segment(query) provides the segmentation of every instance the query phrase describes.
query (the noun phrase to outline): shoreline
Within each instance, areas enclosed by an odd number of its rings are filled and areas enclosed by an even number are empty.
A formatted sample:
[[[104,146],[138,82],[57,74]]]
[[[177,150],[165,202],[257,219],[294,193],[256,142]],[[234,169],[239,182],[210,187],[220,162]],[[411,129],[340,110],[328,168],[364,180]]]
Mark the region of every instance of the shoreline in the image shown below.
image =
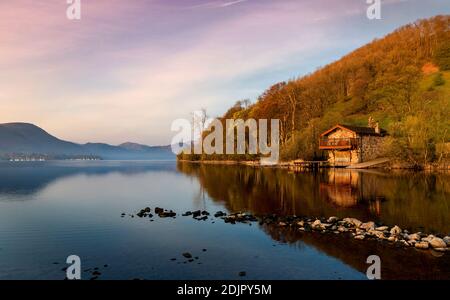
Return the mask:
[[[313,168],[302,166],[296,165],[296,161],[280,162],[276,164],[268,165],[261,164],[260,161],[247,161],[225,160],[196,160],[176,159],[177,162],[197,164],[214,165],[235,165],[256,167],[263,168],[273,168],[295,170],[325,169],[336,169],[359,170],[381,169],[384,170],[398,170],[421,171],[450,171],[450,164],[444,164],[437,166],[428,165],[420,169],[414,168],[412,167],[394,163],[389,166],[383,165],[357,169],[347,168],[344,166],[320,166],[317,168]]]

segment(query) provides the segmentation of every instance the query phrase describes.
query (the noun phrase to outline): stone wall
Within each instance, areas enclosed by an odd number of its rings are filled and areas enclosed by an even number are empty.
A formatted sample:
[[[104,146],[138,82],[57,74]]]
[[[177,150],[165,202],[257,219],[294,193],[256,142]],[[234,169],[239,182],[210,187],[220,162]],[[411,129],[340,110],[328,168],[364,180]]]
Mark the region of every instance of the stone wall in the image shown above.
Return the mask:
[[[361,139],[361,147],[360,151],[361,157],[360,159],[362,163],[363,162],[369,161],[380,157],[380,153],[382,152],[382,146],[384,138],[379,136],[363,136]]]

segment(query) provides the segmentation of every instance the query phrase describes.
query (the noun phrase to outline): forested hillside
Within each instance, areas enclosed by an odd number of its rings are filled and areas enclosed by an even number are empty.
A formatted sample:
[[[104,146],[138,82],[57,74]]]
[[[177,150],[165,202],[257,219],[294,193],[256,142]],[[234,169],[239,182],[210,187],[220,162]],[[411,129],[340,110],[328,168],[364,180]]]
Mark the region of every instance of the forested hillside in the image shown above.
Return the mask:
[[[442,162],[448,155],[448,145],[450,134],[450,16],[437,16],[431,19],[423,20],[405,26],[383,38],[378,39],[309,75],[288,81],[275,84],[265,91],[253,105],[244,105],[245,101],[239,101],[222,118],[230,118],[281,119],[281,135],[282,159],[287,160],[300,158],[309,160],[323,158],[323,153],[318,150],[318,137],[320,133],[336,123],[366,126],[370,115],[390,134],[385,146],[386,154],[415,165],[433,162]]]

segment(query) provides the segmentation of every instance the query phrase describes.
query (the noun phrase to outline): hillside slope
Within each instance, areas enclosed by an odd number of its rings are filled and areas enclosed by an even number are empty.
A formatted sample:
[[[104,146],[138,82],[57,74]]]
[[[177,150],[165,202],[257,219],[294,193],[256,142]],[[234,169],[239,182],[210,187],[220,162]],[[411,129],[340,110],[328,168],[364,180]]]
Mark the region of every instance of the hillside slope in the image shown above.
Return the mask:
[[[58,157],[85,156],[95,156],[104,159],[118,159],[131,160],[140,159],[144,160],[151,159],[173,159],[174,156],[171,150],[170,146],[159,146],[153,147],[129,143],[116,146],[100,143],[77,144],[59,139],[37,126],[27,123],[9,123],[5,124],[0,124],[0,156],[4,158],[8,158],[20,155],[39,155],[53,158]],[[134,144],[134,148],[129,146]]]
[[[47,153],[49,154],[64,153],[69,155],[74,154],[85,154],[83,147],[77,144],[61,140],[51,135],[42,129],[32,124],[26,123],[9,123],[5,124],[0,124],[0,153]]]
[[[441,160],[449,154],[442,145],[450,141],[450,72],[450,16],[446,15],[420,21],[407,25],[380,39],[375,40],[313,73],[290,81],[277,83],[265,91],[253,105],[246,105],[247,101],[238,101],[234,107],[224,114],[223,119],[232,118],[279,119],[281,123],[280,135],[282,159],[287,160],[299,158],[310,160],[323,159],[325,154],[318,150],[318,140],[319,134],[337,123],[361,126],[367,126],[367,120],[371,116],[390,132],[392,140],[386,146],[386,154],[416,164]],[[223,156],[215,156],[216,159],[228,159]]]

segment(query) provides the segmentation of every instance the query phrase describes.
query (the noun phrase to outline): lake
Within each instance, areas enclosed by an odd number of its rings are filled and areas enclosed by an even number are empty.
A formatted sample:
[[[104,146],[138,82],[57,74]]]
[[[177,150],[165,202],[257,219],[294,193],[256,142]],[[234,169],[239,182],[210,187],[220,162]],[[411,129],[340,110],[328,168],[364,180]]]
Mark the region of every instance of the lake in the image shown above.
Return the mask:
[[[102,274],[97,279],[360,279],[366,279],[367,256],[375,254],[381,257],[383,279],[450,279],[450,254],[402,248],[372,240],[360,241],[341,235],[301,232],[292,229],[257,224],[228,224],[212,215],[217,211],[232,212],[244,211],[256,214],[301,215],[316,217],[353,217],[417,231],[448,234],[450,230],[450,174],[400,172],[332,170],[324,170],[314,173],[295,173],[280,169],[261,169],[239,166],[200,165],[170,161],[125,162],[115,161],[56,161],[52,162],[0,162],[0,279],[65,279],[66,257],[73,254],[81,257],[82,279],[90,279],[95,268]],[[145,207],[160,207],[177,212],[176,218],[139,218],[135,214]],[[198,221],[180,214],[194,210],[205,210],[213,214],[205,221]],[[183,257],[183,252],[192,254],[192,262]],[[245,277],[238,276],[245,271]]]

